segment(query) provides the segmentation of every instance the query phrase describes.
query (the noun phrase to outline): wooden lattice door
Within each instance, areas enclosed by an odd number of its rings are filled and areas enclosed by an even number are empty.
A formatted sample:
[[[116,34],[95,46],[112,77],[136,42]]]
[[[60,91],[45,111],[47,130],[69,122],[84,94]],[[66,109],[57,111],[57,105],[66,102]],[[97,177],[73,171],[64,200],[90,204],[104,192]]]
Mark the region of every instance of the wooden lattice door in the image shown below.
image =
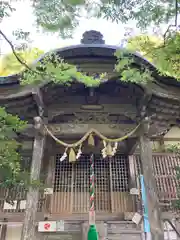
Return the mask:
[[[56,166],[54,180],[54,193],[52,197],[51,206],[51,212],[54,213],[68,214],[69,213],[87,213],[89,210],[89,190],[90,168],[90,155],[82,155],[80,159],[74,164],[72,164],[67,161],[60,162],[60,156],[59,153],[56,157]],[[131,211],[132,209],[132,201],[131,197],[129,193],[128,184],[128,161],[126,156],[118,155],[111,160],[107,159],[102,159],[101,155],[95,155],[95,179],[96,183],[95,194],[95,208],[97,213],[107,213],[116,211],[120,212]]]

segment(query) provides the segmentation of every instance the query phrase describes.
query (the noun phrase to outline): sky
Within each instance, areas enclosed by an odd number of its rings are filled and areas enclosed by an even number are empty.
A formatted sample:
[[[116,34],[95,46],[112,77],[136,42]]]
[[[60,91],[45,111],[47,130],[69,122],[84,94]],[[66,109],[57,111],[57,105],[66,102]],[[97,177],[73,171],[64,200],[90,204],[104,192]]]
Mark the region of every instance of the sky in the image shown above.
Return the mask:
[[[105,43],[111,45],[119,45],[121,41],[124,37],[125,27],[134,27],[136,30],[136,32],[140,32],[135,28],[135,23],[131,23],[127,26],[120,23],[118,24],[114,23],[101,19],[100,20],[94,19],[88,20],[83,18],[78,28],[76,29],[72,39],[68,39],[64,40],[59,37],[60,36],[50,34],[46,34],[38,33],[34,24],[34,19],[33,14],[28,1],[22,1],[16,5],[16,12],[14,12],[10,18],[6,18],[0,25],[0,27],[12,42],[15,43],[14,39],[12,37],[12,31],[18,28],[20,28],[25,31],[31,31],[32,46],[36,47],[45,51],[65,46],[79,44],[81,39],[84,32],[90,30],[96,30],[101,32],[104,36]],[[10,48],[8,44],[4,40],[0,39],[0,51],[1,55],[5,54],[10,52]]]

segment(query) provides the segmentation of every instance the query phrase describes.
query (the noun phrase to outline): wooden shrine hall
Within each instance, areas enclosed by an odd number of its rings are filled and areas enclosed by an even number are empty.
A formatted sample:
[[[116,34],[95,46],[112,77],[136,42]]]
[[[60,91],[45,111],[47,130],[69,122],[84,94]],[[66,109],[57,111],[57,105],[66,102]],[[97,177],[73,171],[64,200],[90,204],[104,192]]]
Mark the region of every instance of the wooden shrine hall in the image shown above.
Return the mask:
[[[31,234],[36,239],[73,239],[87,239],[87,231],[89,214],[90,154],[94,154],[95,188],[95,203],[96,221],[100,239],[106,239],[113,240],[125,237],[129,239],[144,239],[143,221],[141,219],[137,225],[133,220],[137,216],[143,216],[143,209],[141,195],[140,174],[143,174],[146,191],[151,231],[155,239],[167,239],[167,232],[163,237],[164,231],[174,231],[170,228],[163,226],[163,219],[169,219],[178,229],[178,214],[172,203],[178,196],[177,182],[174,168],[180,164],[180,157],[165,151],[166,145],[180,141],[180,85],[175,79],[159,76],[154,66],[137,54],[136,59],[136,68],[143,66],[152,71],[154,81],[144,85],[122,82],[118,74],[113,70],[116,63],[115,51],[120,47],[106,45],[101,34],[95,31],[84,32],[81,44],[54,50],[55,54],[71,64],[75,64],[83,72],[97,77],[102,73],[107,72],[108,78],[97,87],[87,87],[82,83],[75,81],[69,86],[55,84],[51,82],[45,83],[38,86],[22,86],[19,82],[19,74],[0,78],[0,105],[6,107],[8,112],[17,115],[28,122],[28,128],[16,137],[22,144],[21,152],[23,161],[23,167],[30,170],[32,179],[37,180],[42,179],[46,187],[46,190],[15,188],[12,193],[14,201],[13,205],[9,204],[4,197],[7,189],[0,188],[0,210],[1,240],[19,240],[22,233],[25,240],[30,240],[26,235]],[[75,142],[82,138],[90,129],[94,129],[109,139],[120,138],[129,135],[122,141],[118,142],[114,155],[102,157],[103,141],[99,137],[94,135],[94,146],[89,146],[87,140],[83,143],[81,153],[76,161],[70,162],[68,156],[62,160],[65,149],[64,145],[58,144],[57,139],[70,144]],[[45,125],[48,131],[39,131]],[[43,230],[43,226],[48,226],[48,228]],[[75,149],[76,154],[80,149]],[[26,228],[21,227],[24,223]],[[43,60],[43,56],[38,61]]]

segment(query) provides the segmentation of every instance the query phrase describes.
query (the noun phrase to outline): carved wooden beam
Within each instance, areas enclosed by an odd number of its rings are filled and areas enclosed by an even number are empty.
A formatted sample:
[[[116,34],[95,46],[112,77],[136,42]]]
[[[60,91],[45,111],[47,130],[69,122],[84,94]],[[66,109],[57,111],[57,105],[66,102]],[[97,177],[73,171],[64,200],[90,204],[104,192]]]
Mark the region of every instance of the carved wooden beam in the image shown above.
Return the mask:
[[[94,128],[106,136],[113,137],[120,137],[125,135],[133,130],[136,126],[135,124],[127,124],[129,125],[123,124],[122,125],[116,124],[70,124],[64,123],[66,124],[61,123],[63,124],[50,124],[49,123],[48,128],[54,135],[59,136],[65,138],[73,138],[78,137],[78,138],[84,135],[89,129]],[[28,124],[26,129],[20,134],[30,137],[34,137],[35,135],[35,129],[34,125],[30,124]],[[40,131],[42,135],[44,131],[43,128],[44,127],[40,127],[39,131]],[[133,134],[132,137],[136,137],[136,134]],[[42,124],[40,120],[37,121],[40,121],[39,124]]]
[[[93,128],[97,130],[103,134],[109,136],[120,137],[125,135],[131,131],[137,126],[133,124],[126,125],[126,124],[122,125],[116,124],[76,124],[55,124],[53,125],[49,125],[49,128],[54,134],[63,136],[74,135],[74,136],[79,135],[84,135],[89,129]],[[134,136],[136,136],[135,133]]]
[[[48,127],[52,132],[55,136],[58,136],[62,138],[74,138],[83,136],[90,128],[94,128],[106,136],[111,137],[120,137],[125,135],[134,129],[137,126],[134,124],[83,124],[73,124],[64,123],[60,124],[49,124]],[[20,135],[22,139],[32,139],[35,135],[35,129],[33,124],[28,124],[26,129]],[[153,126],[150,126],[149,136],[152,136],[153,139],[159,139],[159,135],[166,131],[166,127],[162,128],[162,127],[157,125],[157,127]],[[135,138],[140,136],[140,132],[138,129],[137,133],[132,135],[131,138]],[[136,144],[132,142],[127,144],[129,144],[129,149],[131,148],[133,144]],[[42,127],[42,135],[44,131]]]
[[[89,107],[88,112],[85,108],[86,105],[70,103],[70,104],[65,103],[63,104],[53,104],[48,107],[48,118],[50,122],[54,117],[66,114],[81,113],[83,113],[85,117],[88,113],[89,112],[101,113],[116,114],[123,115],[131,119],[135,119],[137,114],[137,110],[135,104],[134,106],[131,104],[108,104],[96,105],[97,108],[99,105],[99,108],[93,109],[91,110]]]

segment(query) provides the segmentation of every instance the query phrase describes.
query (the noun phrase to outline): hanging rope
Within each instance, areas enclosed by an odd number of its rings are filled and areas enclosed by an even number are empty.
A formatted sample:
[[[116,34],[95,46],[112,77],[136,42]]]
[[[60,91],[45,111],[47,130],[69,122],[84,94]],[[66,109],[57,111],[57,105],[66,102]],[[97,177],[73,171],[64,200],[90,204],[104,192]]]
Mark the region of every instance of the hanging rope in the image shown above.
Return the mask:
[[[89,218],[89,228],[88,233],[87,240],[98,240],[98,233],[96,229],[95,220],[95,202],[94,204],[95,198],[95,181],[94,164],[94,155],[92,154],[90,158],[90,201]]]
[[[76,162],[77,159],[79,159],[82,153],[81,148],[82,150],[82,144],[87,140],[88,140],[88,144],[92,146],[95,146],[94,135],[98,136],[103,142],[104,147],[101,151],[103,158],[106,158],[107,156],[111,157],[114,156],[117,150],[118,144],[118,142],[120,142],[126,139],[132,135],[137,131],[141,124],[140,124],[134,128],[131,132],[124,136],[119,138],[111,139],[105,136],[95,129],[91,129],[78,141],[74,143],[70,144],[67,143],[61,140],[60,140],[55,136],[53,134],[48,128],[45,124],[44,127],[46,131],[46,133],[50,136],[59,144],[65,147],[65,150],[63,155],[61,156],[60,161],[64,161],[68,155],[68,158],[69,156],[69,162]],[[77,153],[76,154],[77,149],[74,148],[79,147],[79,149]]]
[[[58,143],[65,147],[69,148],[73,148],[78,146],[82,144],[82,143],[88,139],[88,137],[92,137],[93,134],[97,136],[104,141],[111,143],[121,142],[122,141],[133,135],[138,129],[140,126],[140,124],[137,125],[131,132],[124,136],[119,138],[111,139],[105,136],[95,129],[91,129],[78,141],[74,143],[70,144],[67,143],[61,140],[60,140],[56,137],[53,134],[48,128],[46,125],[44,126],[47,133],[50,136]]]
[[[95,182],[94,167],[94,160],[93,153],[90,159],[90,213],[92,213],[93,215],[95,208],[94,210],[94,205],[95,189]]]

